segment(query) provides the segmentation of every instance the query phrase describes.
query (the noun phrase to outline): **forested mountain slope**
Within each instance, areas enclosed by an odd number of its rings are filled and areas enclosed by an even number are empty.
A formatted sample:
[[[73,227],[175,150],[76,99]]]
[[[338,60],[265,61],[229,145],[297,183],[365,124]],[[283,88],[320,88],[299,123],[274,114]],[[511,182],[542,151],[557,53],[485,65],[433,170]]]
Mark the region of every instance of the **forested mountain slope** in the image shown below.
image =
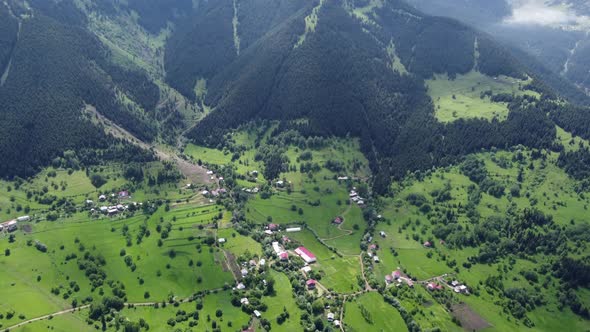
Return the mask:
[[[426,16],[400,1],[367,1],[345,2],[328,0],[315,2],[315,7],[296,12],[287,20],[264,35],[255,43],[222,61],[234,60],[218,71],[200,70],[198,75],[208,80],[206,103],[214,107],[214,111],[194,128],[189,137],[202,144],[217,146],[223,143],[223,134],[229,129],[254,118],[290,120],[305,119],[284,128],[295,128],[309,135],[354,135],[362,138],[363,149],[379,178],[388,183],[389,175],[399,176],[412,169],[422,169],[451,162],[461,155],[484,148],[522,144],[538,147],[552,145],[554,126],[536,106],[516,97],[510,105],[511,112],[506,121],[460,120],[444,126],[434,118],[431,100],[424,86],[424,81],[444,72],[452,78],[475,70],[490,76],[506,75],[519,79],[526,78],[525,70],[511,55],[488,37],[452,20]],[[231,49],[231,41],[225,32],[225,49]],[[220,3],[218,10],[229,5]],[[178,78],[173,75],[167,78],[173,81]]]
[[[26,13],[18,17],[11,17],[0,24],[7,25],[5,41],[12,34],[13,48],[3,53],[2,62],[5,71],[0,88],[0,153],[3,157],[0,174],[4,176],[29,176],[65,151],[71,149],[79,152],[78,158],[83,162],[115,157],[110,151],[118,145],[117,141],[105,135],[102,130],[83,117],[82,111],[85,104],[93,105],[106,116],[127,128],[137,136],[149,141],[156,136],[155,127],[146,114],[137,111],[128,100],[133,99],[146,110],[153,110],[158,99],[158,89],[147,77],[145,73],[128,71],[109,61],[110,53],[97,38],[84,29],[85,16],[68,0],[59,3],[31,1],[32,9],[19,8]],[[114,155],[126,155],[122,150]],[[20,20],[21,29],[17,34],[18,26]],[[3,13],[6,8],[2,3]]]

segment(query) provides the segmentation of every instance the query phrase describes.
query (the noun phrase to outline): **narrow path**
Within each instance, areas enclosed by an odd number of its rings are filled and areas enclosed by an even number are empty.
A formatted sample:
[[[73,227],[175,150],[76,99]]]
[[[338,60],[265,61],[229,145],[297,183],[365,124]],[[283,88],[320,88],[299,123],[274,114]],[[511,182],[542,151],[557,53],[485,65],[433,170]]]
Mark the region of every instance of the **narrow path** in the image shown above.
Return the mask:
[[[56,312],[27,320],[0,330],[0,332],[8,332],[13,329],[38,321],[51,318],[73,312],[87,309],[91,306],[89,305],[85,305]],[[151,306],[162,303],[160,302],[128,302],[123,304],[125,307],[134,306],[134,307]],[[193,297],[191,296],[190,297],[182,298],[177,302],[182,303],[190,302]],[[207,290],[208,293],[210,293],[223,290],[223,288],[217,288],[215,289]]]
[[[149,144],[141,140],[125,129],[121,127],[103,115],[94,107],[90,105],[87,105],[84,111],[92,116],[98,123],[103,125],[105,129],[105,132],[117,138],[123,139],[146,150],[153,151],[159,159],[174,162],[182,174],[191,182],[207,184],[218,183],[217,181],[213,181],[207,173],[207,169],[203,167],[183,159],[175,153],[168,151],[157,146],[158,145]]]

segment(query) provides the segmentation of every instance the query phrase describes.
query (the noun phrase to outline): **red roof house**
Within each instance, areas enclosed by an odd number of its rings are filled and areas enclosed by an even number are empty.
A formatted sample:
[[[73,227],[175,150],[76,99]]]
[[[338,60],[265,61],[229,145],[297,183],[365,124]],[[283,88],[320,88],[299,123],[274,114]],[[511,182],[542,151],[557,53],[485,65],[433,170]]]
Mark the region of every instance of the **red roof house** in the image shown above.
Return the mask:
[[[284,261],[287,260],[288,260],[288,254],[287,252],[283,252],[279,254],[280,260]]]
[[[317,283],[314,279],[310,279],[306,281],[306,285],[308,289],[315,289]]]
[[[338,225],[342,224],[344,220],[343,219],[343,218],[339,216],[337,217],[333,220],[334,225],[335,224]]]

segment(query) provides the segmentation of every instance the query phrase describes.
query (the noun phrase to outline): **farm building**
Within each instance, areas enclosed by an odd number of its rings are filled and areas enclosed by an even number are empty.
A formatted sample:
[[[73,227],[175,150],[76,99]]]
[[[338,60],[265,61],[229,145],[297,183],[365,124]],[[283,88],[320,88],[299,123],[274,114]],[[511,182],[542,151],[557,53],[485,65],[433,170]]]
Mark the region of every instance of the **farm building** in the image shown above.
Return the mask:
[[[380,231],[380,236],[384,238],[387,236],[385,232],[384,231]]]
[[[261,317],[261,313],[257,310],[254,310],[253,312],[256,317],[259,318]]]
[[[0,230],[6,230],[7,232],[11,232],[17,230],[17,227],[18,221],[15,219],[0,224]]]
[[[295,227],[291,228],[288,228],[287,227],[286,232],[297,232],[301,231],[301,228],[299,227]]]
[[[345,181],[349,179],[347,176],[340,176],[336,179],[340,180],[344,180]]]
[[[307,249],[305,247],[301,246],[296,249],[295,252],[298,255],[307,263],[312,263],[316,261],[316,257]]]
[[[17,218],[17,221],[20,222],[25,222],[30,221],[31,217],[30,219],[30,216],[26,215],[27,216],[22,216]]]
[[[310,271],[312,270],[310,266],[304,266],[301,270],[306,273],[312,272]]]

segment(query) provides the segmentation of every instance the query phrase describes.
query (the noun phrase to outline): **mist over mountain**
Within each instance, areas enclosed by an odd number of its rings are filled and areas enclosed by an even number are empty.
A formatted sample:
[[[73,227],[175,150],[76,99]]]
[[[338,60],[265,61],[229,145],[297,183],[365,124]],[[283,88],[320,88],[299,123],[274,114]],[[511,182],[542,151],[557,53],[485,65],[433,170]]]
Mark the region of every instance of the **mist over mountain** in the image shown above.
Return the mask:
[[[539,61],[554,73],[565,78],[587,94],[590,92],[590,60],[589,46],[590,42],[590,7],[586,1],[503,0],[481,1],[416,0],[407,1],[420,9],[430,14],[451,17],[467,23],[478,29],[485,31],[501,41],[514,48],[522,50]]]

